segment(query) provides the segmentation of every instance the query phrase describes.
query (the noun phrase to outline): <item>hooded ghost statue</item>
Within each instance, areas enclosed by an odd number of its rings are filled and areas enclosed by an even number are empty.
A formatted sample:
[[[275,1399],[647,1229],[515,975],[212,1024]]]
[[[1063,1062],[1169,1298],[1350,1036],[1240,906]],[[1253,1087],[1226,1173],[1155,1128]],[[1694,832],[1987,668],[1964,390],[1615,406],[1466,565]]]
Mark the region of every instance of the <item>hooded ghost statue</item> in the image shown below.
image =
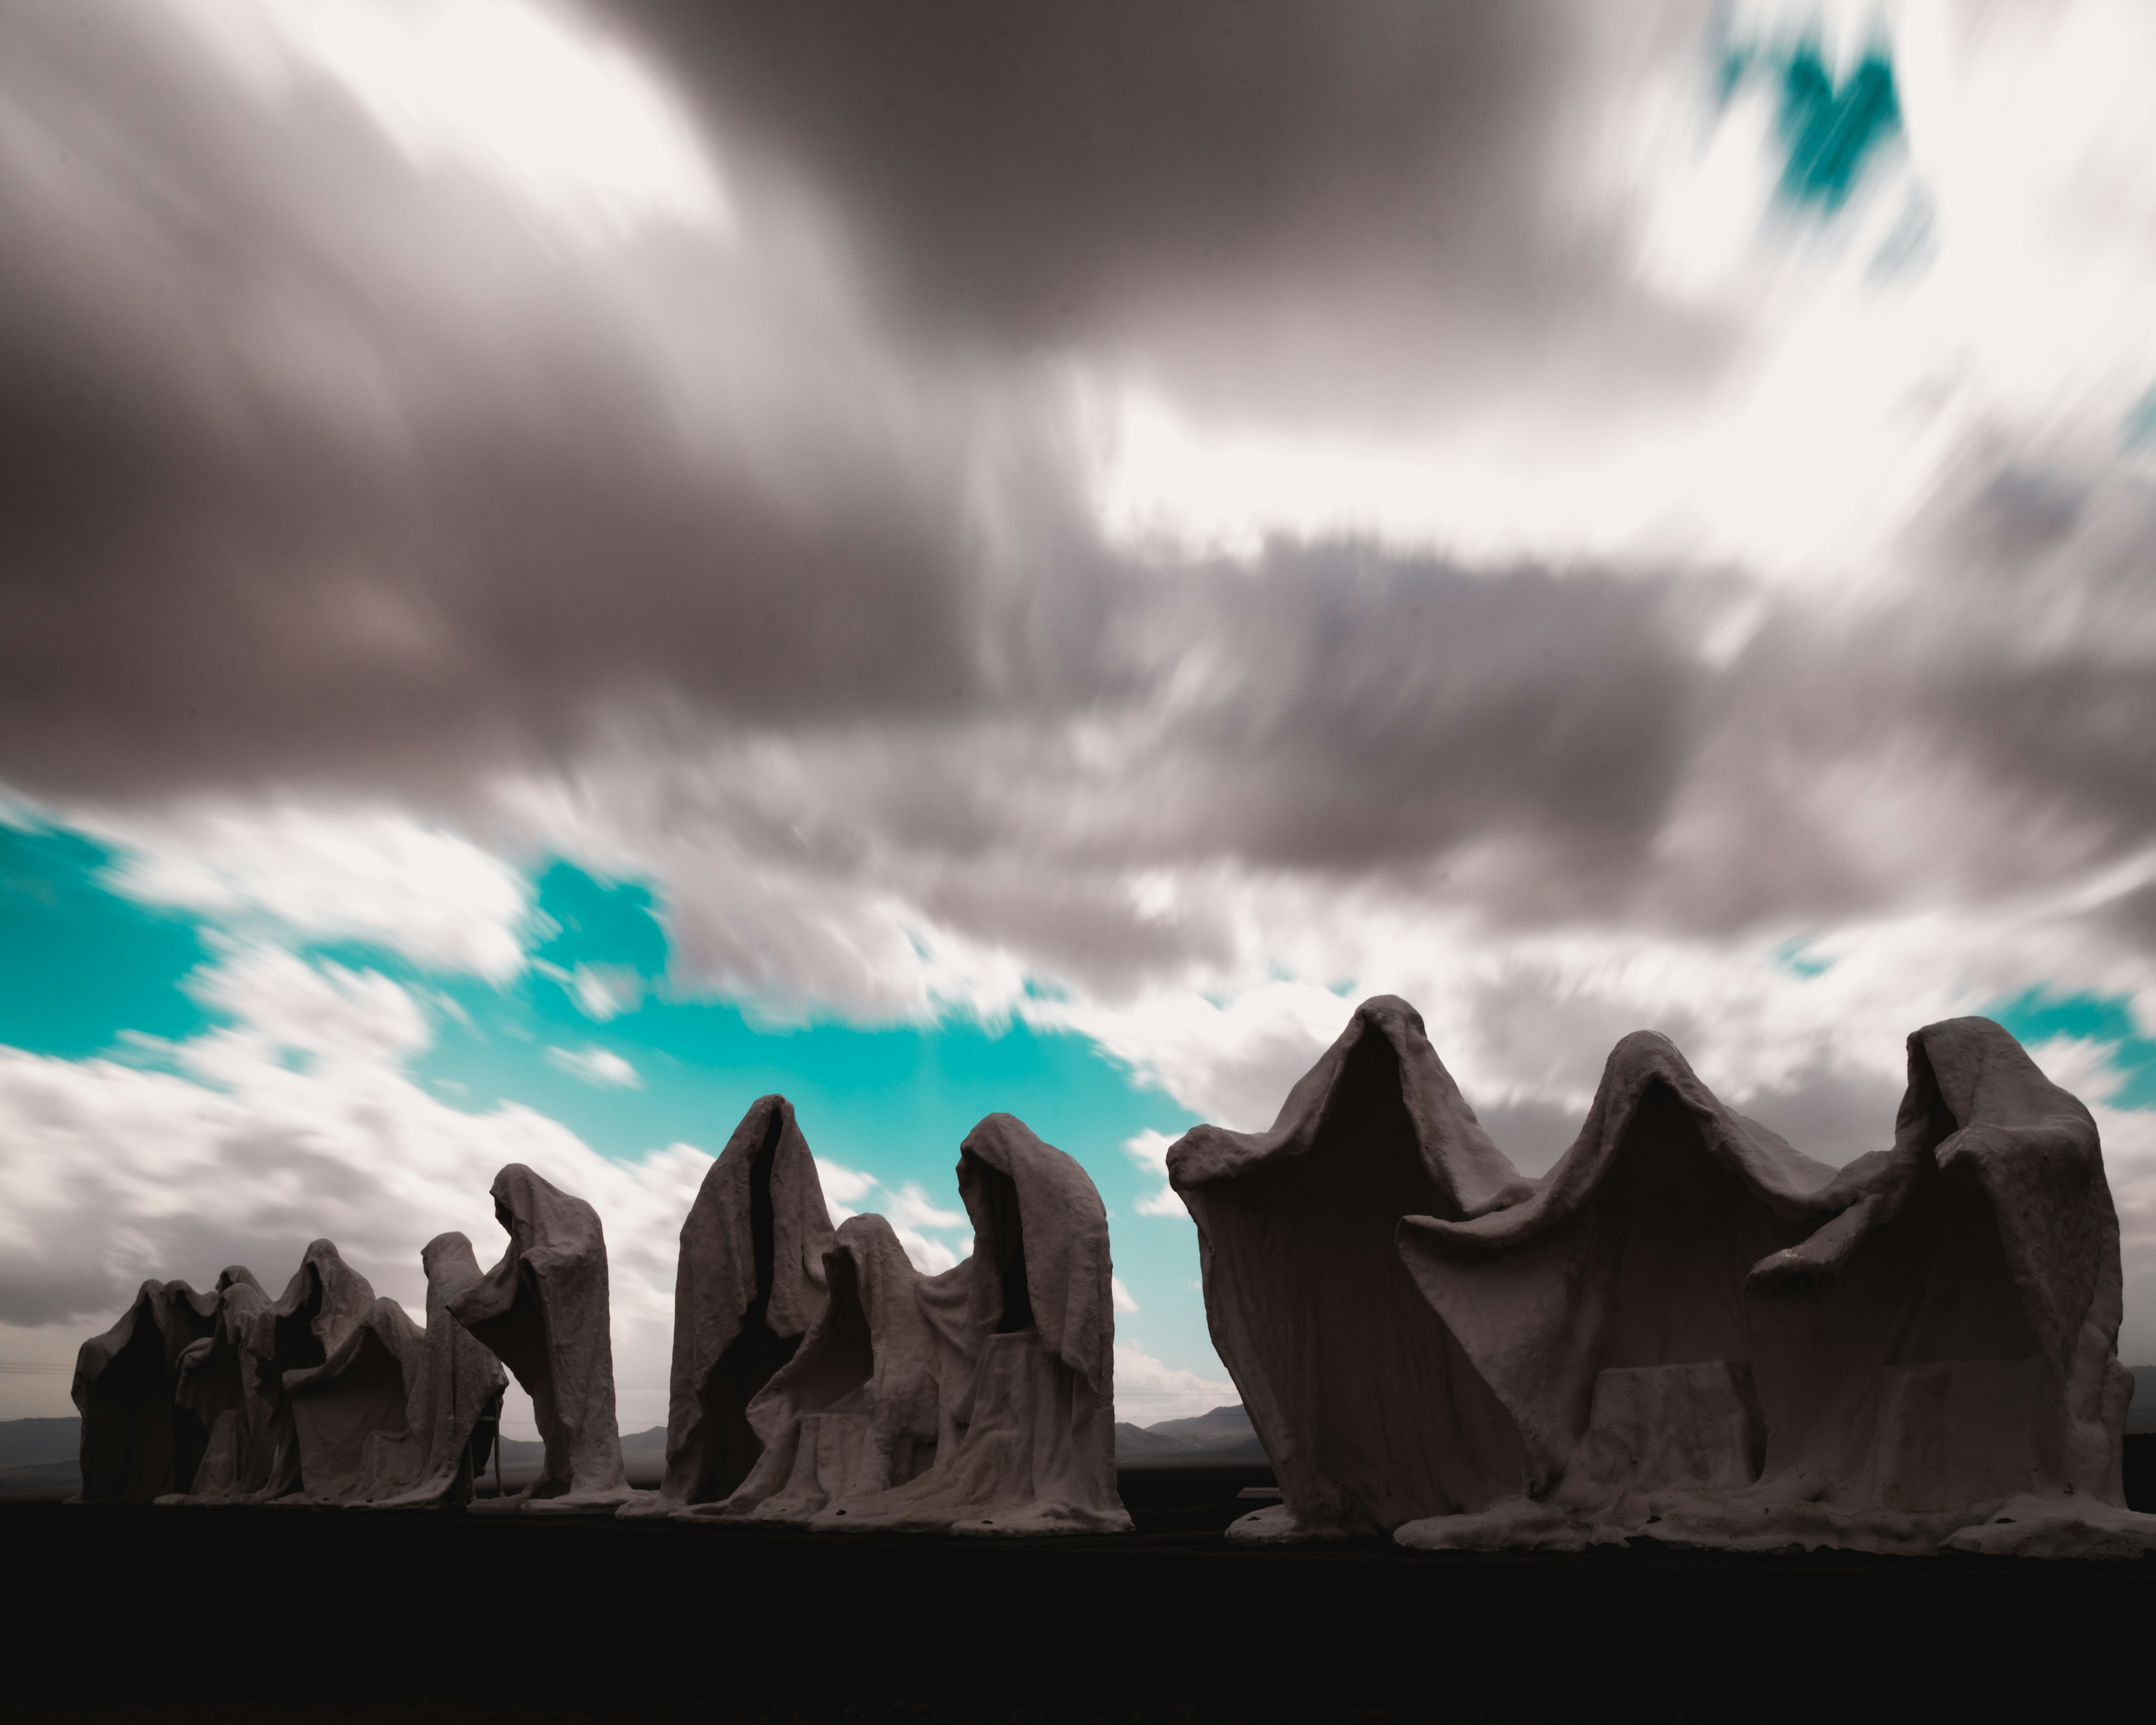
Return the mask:
[[[254,1278],[237,1269],[226,1271],[215,1291],[199,1294],[184,1281],[144,1281],[129,1310],[106,1333],[85,1342],[80,1349],[70,1394],[80,1417],[80,1461],[83,1502],[151,1502],[162,1496],[190,1491],[208,1450],[212,1423],[228,1408],[223,1391],[202,1398],[199,1409],[177,1399],[182,1362],[198,1343],[214,1343],[224,1290],[239,1278],[252,1287]]]
[[[350,1337],[376,1312],[377,1299],[367,1279],[343,1260],[335,1244],[325,1239],[311,1242],[298,1268],[275,1305],[249,1312],[243,1350],[254,1356],[253,1372],[268,1404],[266,1444],[271,1455],[260,1497],[275,1500],[306,1491],[301,1445],[307,1435],[298,1423],[290,1386],[292,1377],[323,1366],[343,1349]]]
[[[449,1300],[482,1280],[470,1241],[459,1231],[439,1235],[423,1249],[422,1262],[428,1282],[427,1323],[408,1374],[403,1433],[377,1436],[362,1470],[359,1498],[386,1508],[467,1504],[495,1439],[507,1377],[500,1362],[447,1312]]]
[[[498,1173],[491,1189],[497,1219],[511,1235],[504,1256],[485,1276],[447,1301],[449,1314],[506,1365],[531,1396],[544,1451],[541,1474],[525,1491],[499,1502],[501,1508],[561,1512],[611,1510],[630,1497],[621,1454],[611,1353],[608,1271],[601,1220],[591,1204],[562,1193],[526,1166],[511,1163]]]
[[[907,1483],[934,1466],[942,1430],[943,1365],[963,1358],[944,1345],[922,1310],[918,1291],[922,1281],[885,1217],[865,1214],[842,1223],[820,1266],[829,1291],[826,1303],[793,1358],[774,1374],[747,1411],[762,1449],[754,1470],[726,1501],[687,1512],[814,1524],[827,1515],[834,1526],[853,1499]]]
[[[429,1325],[423,1331],[395,1301],[379,1298],[321,1366],[286,1374],[284,1386],[297,1425],[304,1494],[311,1501],[413,1507],[470,1502],[479,1461],[471,1446],[480,1425],[496,1422],[506,1378],[499,1362],[444,1310],[449,1299],[480,1281],[480,1273],[467,1237],[451,1232],[431,1240],[421,1255],[429,1281]]]
[[[1664,1038],[1637,1034],[1614,1050],[1579,1138],[1523,1204],[1463,1221],[1418,1214],[1401,1223],[1398,1250],[1431,1307],[1512,1422],[1524,1461],[1519,1492],[1479,1512],[1424,1518],[1398,1530],[1402,1544],[1450,1548],[1652,1538],[1743,1549],[1831,1545],[1887,1553],[1954,1549],[2043,1556],[2130,1556],[2156,1549],[2156,1517],[2126,1512],[2120,1487],[2121,1431],[2133,1382],[2114,1352],[2122,1305],[2118,1227],[2092,1118],[1995,1023],[1965,1017],[1914,1032],[1893,1147],[1833,1171],[1718,1103]]]
[[[1519,1488],[1520,1456],[1508,1419],[1440,1322],[1393,1249],[1394,1230],[1403,1214],[1474,1217],[1517,1203],[1532,1191],[1488,1137],[1430,1045],[1419,1014],[1395,996],[1363,1002],[1337,1041],[1290,1092],[1272,1127],[1260,1134],[1198,1126],[1168,1150],[1170,1179],[1196,1223],[1208,1325],[1280,1481],[1284,1501],[1235,1525],[1237,1538],[1274,1538],[1388,1532],[1408,1519],[1490,1503]]]
[[[761,1097],[751,1106],[706,1174],[680,1234],[665,1473],[658,1495],[630,1500],[623,1514],[658,1513],[724,1499],[748,1476],[764,1446],[747,1414],[751,1400],[791,1358],[824,1304],[824,1258],[834,1235],[813,1157],[784,1096]]]
[[[251,1272],[236,1266],[222,1273],[218,1286],[219,1305],[213,1333],[190,1344],[180,1356],[175,1401],[199,1421],[208,1435],[203,1458],[184,1495],[196,1502],[245,1502],[266,1488],[275,1457],[275,1414],[282,1399],[275,1376],[247,1344],[271,1303]]]
[[[916,1477],[883,1491],[831,1501],[814,1524],[850,1530],[872,1527],[1004,1534],[1127,1531],[1132,1524],[1116,1493],[1113,1454],[1113,1332],[1111,1271],[1105,1209],[1083,1168],[1005,1113],[983,1118],[962,1144],[957,1181],[976,1237],[967,1262],[915,1286],[919,1312],[932,1337],[938,1402],[933,1463]],[[817,1490],[846,1476],[841,1456],[827,1476],[819,1461]],[[887,1442],[904,1424],[886,1415]],[[893,1455],[890,1466],[913,1466],[917,1446],[903,1463]],[[854,1479],[873,1478],[876,1463],[855,1473]],[[913,1374],[886,1374],[888,1387]],[[798,1394],[792,1384],[764,1394]]]

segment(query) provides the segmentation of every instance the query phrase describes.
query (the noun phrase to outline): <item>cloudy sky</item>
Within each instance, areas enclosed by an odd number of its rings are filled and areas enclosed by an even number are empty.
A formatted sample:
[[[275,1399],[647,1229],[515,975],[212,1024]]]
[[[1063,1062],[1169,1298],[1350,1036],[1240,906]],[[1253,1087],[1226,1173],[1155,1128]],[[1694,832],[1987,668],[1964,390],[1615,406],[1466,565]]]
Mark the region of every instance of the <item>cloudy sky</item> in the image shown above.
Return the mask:
[[[704,4],[701,0],[51,0],[0,13],[0,1417],[66,1411],[66,1363],[147,1275],[206,1281],[237,1260],[277,1286],[316,1235],[416,1307],[420,1244],[454,1226],[492,1258],[491,1173],[519,1158],[598,1204],[609,1234],[624,1425],[663,1420],[675,1230],[709,1158],[757,1094],[791,1096],[836,1204],[889,1213],[924,1268],[968,1250],[952,1163],[974,1119],[1005,1107],[1086,1163],[1112,1216],[1122,1416],[1149,1422],[1232,1396],[1205,1336],[1192,1228],[1163,1184],[1164,1146],[1197,1120],[1258,1127],[1364,993],[1404,993],[1502,1145],[1537,1173],[1567,1143],[1619,1035],[1664,1029],[1722,1097],[1833,1162],[1887,1142],[1909,1029],[1958,1012],[1997,1016],[2096,1109],[2126,1235],[2128,1358],[2156,1357],[2156,13],[2139,4],[1828,7],[1366,4]]]

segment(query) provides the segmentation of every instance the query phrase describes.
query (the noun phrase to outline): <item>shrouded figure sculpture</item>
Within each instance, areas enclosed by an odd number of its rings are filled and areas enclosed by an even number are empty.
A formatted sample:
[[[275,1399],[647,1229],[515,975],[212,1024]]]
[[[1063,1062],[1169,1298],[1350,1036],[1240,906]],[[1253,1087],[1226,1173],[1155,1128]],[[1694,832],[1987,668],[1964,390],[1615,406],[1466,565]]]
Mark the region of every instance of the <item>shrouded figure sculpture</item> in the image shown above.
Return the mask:
[[[235,1266],[220,1276],[220,1301],[213,1332],[187,1347],[180,1361],[174,1400],[201,1422],[208,1436],[205,1455],[184,1495],[196,1502],[240,1502],[259,1497],[267,1488],[277,1457],[281,1384],[273,1363],[256,1351],[265,1336],[271,1304],[250,1272]]]
[[[482,1278],[470,1239],[454,1230],[435,1237],[422,1250],[422,1262],[428,1282],[427,1322],[407,1400],[402,1435],[381,1438],[362,1477],[364,1499],[388,1508],[468,1503],[497,1435],[500,1414],[507,1378],[501,1362],[448,1313],[449,1301]]]
[[[445,1312],[448,1301],[481,1279],[469,1240],[452,1232],[431,1240],[421,1256],[429,1280],[429,1326],[423,1331],[395,1301],[377,1298],[321,1365],[285,1374],[284,1384],[298,1435],[302,1493],[311,1501],[412,1507],[470,1502],[480,1459],[471,1450],[476,1430],[497,1420],[506,1378],[497,1360]]]
[[[833,1280],[825,1318],[749,1409],[771,1460],[720,1513],[757,1512],[835,1529],[887,1528],[1004,1534],[1127,1531],[1131,1525],[1114,1486],[1112,1274],[1105,1209],[1082,1168],[1007,1114],[983,1119],[962,1144],[957,1182],[976,1235],[969,1260],[937,1277],[912,1276],[886,1230],[848,1224],[842,1248],[826,1258]],[[933,1446],[926,1443],[927,1373],[932,1368],[936,1402]],[[901,1303],[910,1281],[914,1315]]]
[[[182,1367],[199,1343],[214,1346],[224,1294],[235,1285],[260,1294],[252,1274],[236,1266],[223,1272],[214,1290],[199,1294],[184,1281],[145,1281],[128,1312],[106,1332],[82,1344],[70,1390],[80,1419],[80,1460],[83,1502],[151,1502],[162,1496],[191,1491],[208,1450],[212,1430],[238,1394],[236,1376],[184,1404],[177,1396]]]
[[[1989,1020],[1959,1019],[1916,1032],[1894,1147],[1835,1171],[1719,1103],[1666,1038],[1641,1032],[1617,1045],[1578,1141],[1542,1180],[1521,1181],[1481,1130],[1404,1002],[1368,1001],[1263,1136],[1198,1128],[1169,1153],[1171,1175],[1199,1225],[1209,1321],[1282,1481],[1284,1503],[1237,1524],[1245,1537],[1300,1538],[1359,1527],[1427,1548],[1572,1546],[1636,1537],[1709,1546],[2122,1555],[2156,1548],[2156,1519],[2123,1510],[2120,1433],[2132,1381],[2114,1355],[2121,1307],[2118,1231],[2092,1120]],[[1419,1164],[1428,1202],[1403,1204]]]
[[[1532,1191],[1484,1132],[1430,1045],[1419,1014],[1394,996],[1363,1002],[1339,1039],[1291,1091],[1270,1131],[1245,1134],[1201,1125],[1168,1151],[1170,1179],[1196,1222],[1209,1327],[1280,1480],[1283,1502],[1236,1523],[1237,1537],[1265,1538],[1388,1532],[1405,1520],[1491,1502],[1517,1489],[1521,1459],[1511,1423],[1409,1276],[1393,1245],[1395,1226],[1406,1214],[1472,1217],[1522,1200]]]
[[[1892,1146],[1835,1172],[1717,1103],[1663,1038],[1635,1034],[1614,1050],[1582,1135],[1524,1204],[1465,1223],[1414,1217],[1402,1223],[1399,1248],[1419,1285],[1513,1419],[1527,1459],[1520,1493],[1480,1514],[1425,1520],[1399,1529],[1402,1543],[1435,1548],[1580,1543],[1635,1536],[1738,1548],[1829,1545],[1882,1551],[1971,1550],[2045,1556],[2128,1555],[2156,1548],[2156,1519],[2123,1509],[2120,1440],[2133,1380],[2114,1354],[2122,1305],[2118,1228],[2092,1118],[1991,1020],[1969,1017],[1928,1026],[1908,1039],[1909,1077]]]
[[[629,1501],[624,1515],[660,1513],[724,1499],[747,1478],[762,1451],[762,1440],[747,1417],[751,1400],[790,1359],[824,1304],[825,1256],[834,1234],[813,1158],[785,1097],[767,1095],[752,1106],[706,1176],[680,1235],[665,1471],[659,1494]]]
[[[850,1500],[908,1482],[932,1467],[943,1432],[942,1384],[946,1375],[958,1376],[968,1361],[929,1323],[918,1296],[922,1281],[886,1218],[865,1214],[842,1223],[822,1265],[829,1300],[791,1360],[779,1369],[747,1411],[763,1448],[754,1470],[725,1504],[708,1506],[706,1512],[786,1522],[807,1522],[843,1509]]]
[[[544,1452],[540,1476],[523,1491],[498,1502],[504,1508],[557,1512],[611,1510],[629,1498],[619,1444],[611,1350],[608,1275],[603,1231],[591,1204],[564,1194],[522,1164],[509,1164],[497,1175],[491,1189],[497,1219],[511,1235],[506,1255],[486,1275],[447,1301],[450,1315],[506,1365],[531,1397]]]

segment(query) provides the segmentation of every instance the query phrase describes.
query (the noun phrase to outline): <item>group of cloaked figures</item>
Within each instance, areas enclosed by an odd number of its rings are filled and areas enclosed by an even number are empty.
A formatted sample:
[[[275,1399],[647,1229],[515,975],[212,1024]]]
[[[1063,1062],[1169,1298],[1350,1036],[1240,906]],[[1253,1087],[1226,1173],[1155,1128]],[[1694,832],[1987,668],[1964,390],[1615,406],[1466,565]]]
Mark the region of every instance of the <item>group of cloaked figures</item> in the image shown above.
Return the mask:
[[[1282,1501],[1236,1522],[1230,1536],[1260,1541],[1383,1535],[1419,1548],[1572,1548],[1637,1538],[1742,1550],[1817,1547],[2123,1558],[2156,1550],[2156,1518],[2124,1507],[2121,1437],[2133,1381],[2115,1353],[2123,1306],[2118,1229],[2092,1117],[1991,1020],[1958,1018],[1915,1032],[1892,1146],[1835,1169],[1720,1103],[1664,1036],[1638,1032],[1616,1045],[1578,1139],[1543,1178],[1522,1178],[1480,1126],[1405,1001],[1367,1000],[1261,1134],[1199,1126],[1168,1152],[1169,1176],[1197,1225],[1208,1322],[1279,1481]],[[492,1189],[509,1249],[485,1275],[461,1234],[429,1244],[424,1331],[317,1241],[279,1301],[235,1269],[209,1294],[153,1281],[113,1331],[84,1345],[75,1380],[85,1497],[437,1505],[470,1501],[511,1370],[531,1394],[545,1453],[539,1477],[502,1507],[779,1521],[812,1527],[1020,1533],[1127,1530],[1114,1477],[1111,1281],[1106,1211],[1083,1169],[1007,1114],[984,1119],[961,1146],[957,1183],[976,1233],[971,1258],[941,1276],[918,1272],[880,1215],[831,1226],[812,1157],[784,1098],[756,1102],[709,1173],[681,1231],[665,1479],[655,1494],[626,1486],[615,1420],[603,1235],[593,1208],[512,1164]]]

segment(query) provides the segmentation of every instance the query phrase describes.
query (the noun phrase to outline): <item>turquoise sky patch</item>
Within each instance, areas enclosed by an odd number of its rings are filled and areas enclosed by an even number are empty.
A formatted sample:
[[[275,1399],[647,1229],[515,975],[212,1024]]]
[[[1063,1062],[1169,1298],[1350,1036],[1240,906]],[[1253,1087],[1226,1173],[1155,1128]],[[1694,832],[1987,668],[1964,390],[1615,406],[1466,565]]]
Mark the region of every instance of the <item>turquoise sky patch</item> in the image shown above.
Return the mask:
[[[670,947],[660,906],[643,883],[607,880],[557,861],[536,874],[536,929],[530,967],[504,986],[429,970],[368,942],[289,942],[305,957],[390,976],[428,1004],[435,1040],[407,1070],[446,1106],[477,1114],[516,1102],[560,1122],[604,1155],[629,1158],[679,1141],[716,1154],[753,1099],[773,1091],[788,1096],[814,1153],[896,1187],[914,1181],[940,1209],[961,1212],[953,1173],[960,1140],[988,1111],[1010,1111],[1087,1168],[1110,1210],[1116,1269],[1141,1310],[1119,1317],[1121,1332],[1159,1358],[1214,1374],[1196,1281],[1195,1235],[1185,1218],[1137,1215],[1134,1201],[1157,1184],[1122,1147],[1141,1129],[1179,1133],[1194,1118],[1072,1034],[967,1020],[869,1029],[824,1022],[780,1029],[756,1023],[734,1004],[686,995],[670,981]],[[106,884],[115,852],[64,829],[0,826],[0,1043],[73,1060],[103,1055],[141,1060],[127,1032],[181,1041],[221,1022],[189,996],[187,978],[218,956],[215,919],[137,905]],[[633,1086],[590,1082],[592,1050],[613,1055],[636,1076]],[[945,1236],[962,1257],[970,1238],[963,1227]]]
[[[1767,81],[1774,91],[1776,132],[1784,153],[1777,195],[1789,207],[1830,217],[1843,208],[1881,151],[1903,136],[1902,116],[1893,68],[1883,46],[1870,47],[1837,81],[1817,39],[1802,39],[1775,46],[1729,46],[1722,51],[1718,72],[1718,96],[1725,103],[1748,82]]]
[[[105,847],[69,831],[0,824],[0,1043],[42,1055],[78,1060],[110,1050],[125,1030],[175,1040],[198,1034],[216,1020],[179,987],[187,976],[212,956],[196,919],[143,906],[107,889],[101,878],[115,856]]]
[[[2027,1046],[2056,1038],[2070,1038],[2112,1045],[2102,1065],[2123,1076],[2119,1088],[2107,1100],[2112,1106],[2132,1109],[2156,1108],[2156,1041],[2143,1034],[2128,998],[2087,993],[2056,993],[2038,987],[1988,1009],[1987,1014]]]

